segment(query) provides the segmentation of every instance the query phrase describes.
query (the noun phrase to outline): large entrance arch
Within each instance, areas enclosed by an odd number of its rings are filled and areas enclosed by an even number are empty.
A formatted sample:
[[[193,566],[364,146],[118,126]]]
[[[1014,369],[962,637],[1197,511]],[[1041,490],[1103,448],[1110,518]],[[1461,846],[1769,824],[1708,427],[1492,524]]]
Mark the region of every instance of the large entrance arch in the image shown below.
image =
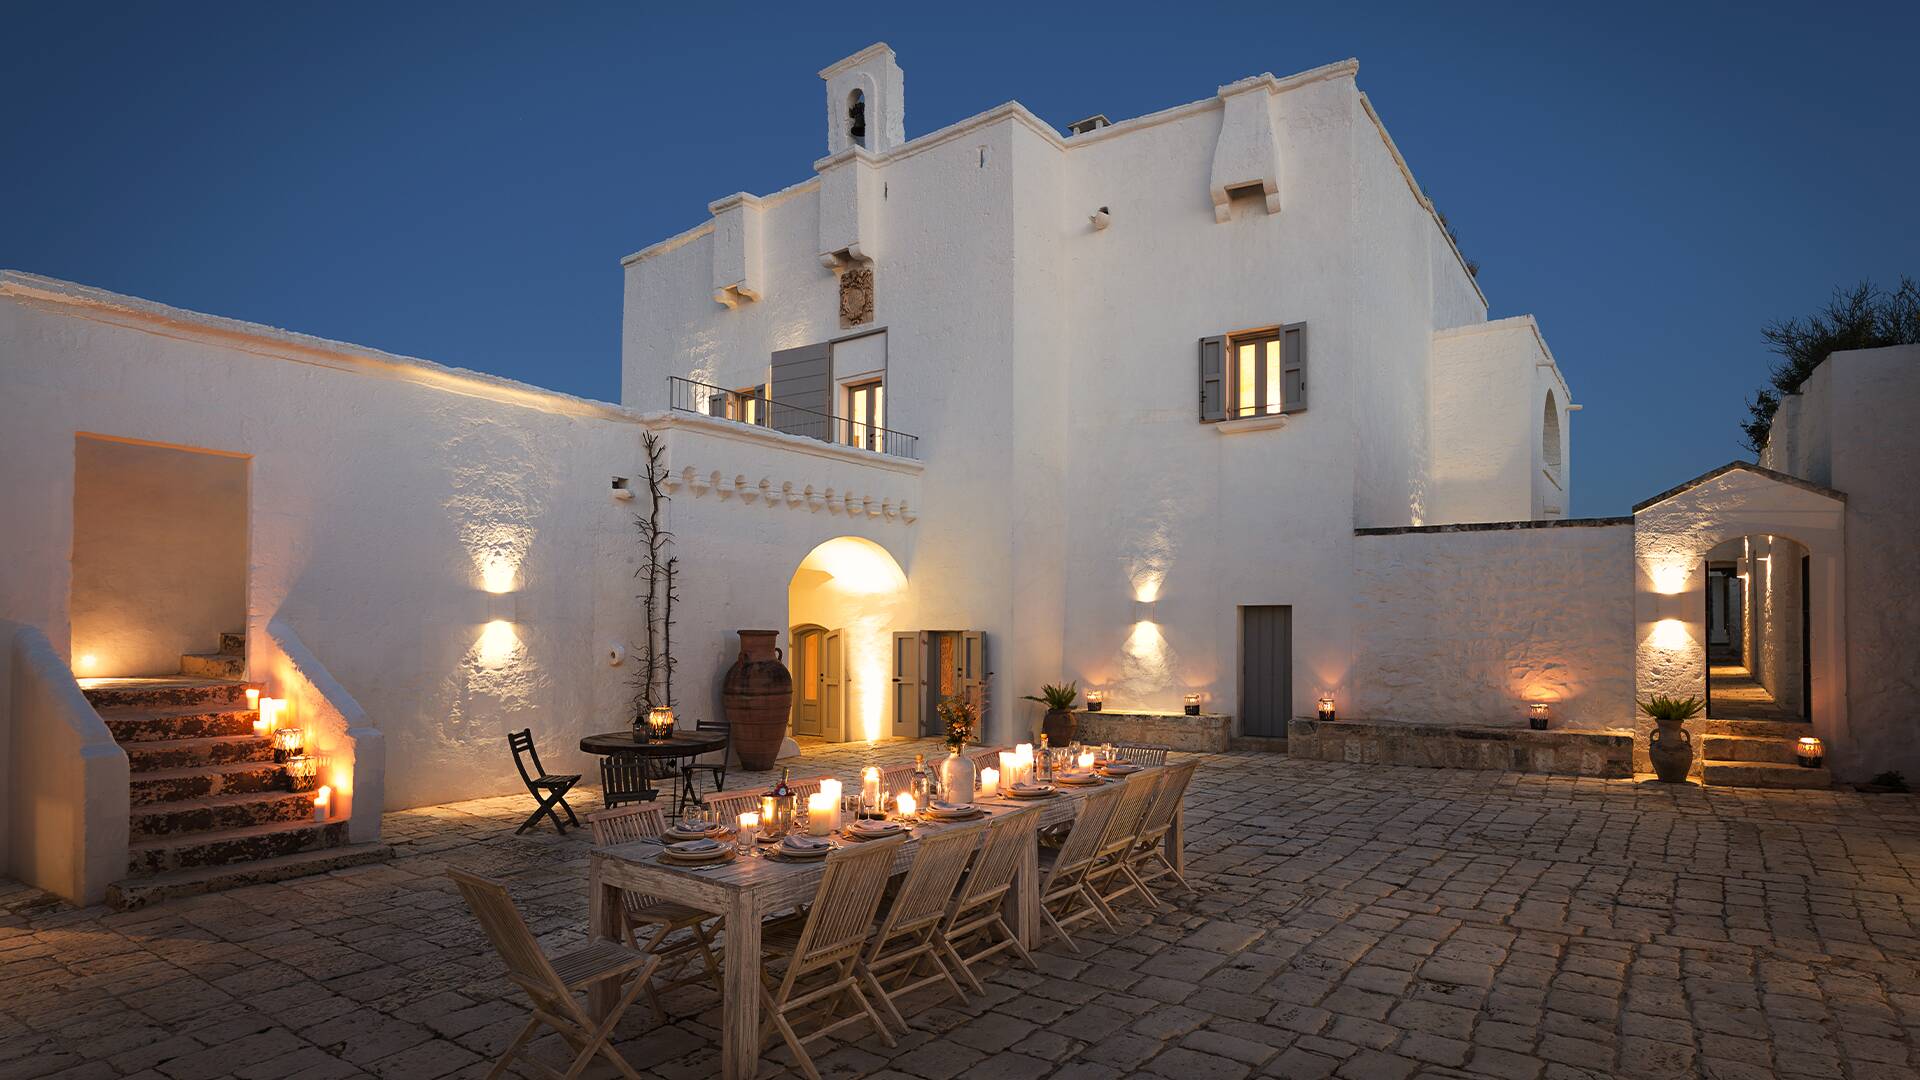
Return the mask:
[[[1772,650],[1772,677],[1791,667],[1804,681],[1775,678],[1768,697],[1787,696],[1789,710],[1812,722],[1813,732],[1831,747],[1847,746],[1844,584],[1844,494],[1748,463],[1732,463],[1635,506],[1636,691],[1641,701],[1654,694],[1709,700],[1710,656],[1730,657],[1735,625],[1746,643],[1742,657]],[[1756,585],[1772,595],[1791,595],[1804,612],[1780,613],[1781,635],[1799,654],[1790,665],[1777,644],[1752,640],[1752,621],[1761,616],[1751,603]],[[1651,721],[1638,716],[1640,756]],[[1766,576],[1791,577],[1793,589],[1775,588]],[[1741,599],[1744,621],[1728,607],[1735,596]]]
[[[789,666],[796,677],[792,731],[796,737],[816,737],[829,741],[871,741],[891,734],[888,708],[892,635],[905,613],[908,580],[893,556],[877,543],[860,537],[840,536],[819,544],[803,558],[790,579],[788,590]]]

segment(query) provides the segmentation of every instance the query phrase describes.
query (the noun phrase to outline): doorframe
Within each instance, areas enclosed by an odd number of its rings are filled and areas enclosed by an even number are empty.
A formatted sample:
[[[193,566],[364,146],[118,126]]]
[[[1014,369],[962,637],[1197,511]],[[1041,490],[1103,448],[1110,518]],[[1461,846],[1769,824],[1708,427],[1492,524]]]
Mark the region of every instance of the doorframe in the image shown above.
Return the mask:
[[[801,644],[801,635],[818,631],[823,638],[828,628],[816,623],[803,623],[789,626],[789,670],[794,679],[796,690],[790,708],[788,731],[790,735],[798,736],[797,719],[804,691],[799,688],[799,678],[794,668],[802,666],[804,654]],[[819,730],[807,737],[824,738],[827,727],[824,716],[819,716]],[[824,708],[824,697],[816,700],[816,708]],[[819,660],[824,663],[824,639]],[[807,673],[817,679],[820,671]]]

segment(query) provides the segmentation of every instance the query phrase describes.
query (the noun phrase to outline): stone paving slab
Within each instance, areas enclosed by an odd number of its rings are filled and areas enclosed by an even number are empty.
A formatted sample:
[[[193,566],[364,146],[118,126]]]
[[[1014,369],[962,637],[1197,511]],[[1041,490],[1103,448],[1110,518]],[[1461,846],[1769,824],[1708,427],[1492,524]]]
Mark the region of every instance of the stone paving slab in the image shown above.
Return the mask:
[[[890,1048],[871,1036],[821,1045],[815,1059],[825,1076],[932,1080],[1005,1078],[1488,1077],[1913,1077],[1920,1062],[1920,799],[1839,791],[1748,791],[1555,776],[1340,764],[1244,753],[1206,756],[1189,797],[1190,875],[1198,889],[1155,914],[1131,908],[1124,934],[1087,933],[1080,956],[1050,944],[1033,971],[1002,966],[970,1002],[925,998],[908,1011],[913,1030]],[[528,805],[524,794],[388,814],[394,861],[118,913],[65,906],[31,890],[0,884],[0,1077],[481,1077],[526,1013],[442,871],[456,865],[504,879],[549,950],[584,941],[586,841],[581,834],[512,836]],[[620,1048],[652,1079],[713,1076],[717,995],[690,987],[669,995],[670,1024],[636,1007],[619,1030]],[[894,763],[927,742],[812,751],[799,769],[853,776],[867,760]],[[551,1063],[565,1051],[550,1035],[534,1051]],[[761,1076],[790,1076],[776,1051]]]

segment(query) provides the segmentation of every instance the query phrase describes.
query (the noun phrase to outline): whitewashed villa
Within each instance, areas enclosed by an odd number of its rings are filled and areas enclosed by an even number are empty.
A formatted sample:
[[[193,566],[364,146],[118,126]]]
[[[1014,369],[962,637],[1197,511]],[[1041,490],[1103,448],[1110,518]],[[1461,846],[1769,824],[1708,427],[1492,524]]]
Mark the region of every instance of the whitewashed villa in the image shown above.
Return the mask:
[[[598,403],[416,358],[173,308],[16,271],[0,277],[0,748],[0,865],[7,875],[76,900],[99,901],[115,882],[179,870],[177,847],[233,842],[218,862],[357,850],[380,841],[381,812],[520,790],[506,735],[531,727],[552,769],[592,773],[579,738],[631,724],[641,616],[635,515],[650,503],[642,436],[658,435],[677,574],[675,705],[683,726],[721,718],[720,684],[744,629],[775,629],[797,686],[790,754],[847,742],[938,734],[937,699],[984,691],[986,741],[1025,742],[1041,716],[1022,696],[1067,679],[1105,698],[1082,731],[1196,750],[1259,749],[1352,760],[1631,777],[1649,771],[1646,697],[1715,695],[1693,730],[1693,775],[1708,785],[1821,786],[1897,768],[1918,777],[1915,546],[1920,370],[1912,348],[1835,355],[1785,410],[1762,462],[1719,468],[1612,519],[1571,519],[1578,393],[1530,316],[1488,320],[1488,302],[1346,61],[1284,77],[1262,74],[1157,114],[1056,126],[1013,102],[908,138],[904,78],[892,50],[877,44],[825,69],[823,154],[773,193],[721,193],[687,230],[626,257],[621,402]],[[221,787],[253,764],[239,698],[168,699],[164,684],[93,681],[181,678],[250,682],[291,710],[333,802],[316,822],[298,799]],[[1612,356],[1578,356],[1574,382],[1616,378]],[[1796,764],[1799,739],[1822,740],[1823,767]]]

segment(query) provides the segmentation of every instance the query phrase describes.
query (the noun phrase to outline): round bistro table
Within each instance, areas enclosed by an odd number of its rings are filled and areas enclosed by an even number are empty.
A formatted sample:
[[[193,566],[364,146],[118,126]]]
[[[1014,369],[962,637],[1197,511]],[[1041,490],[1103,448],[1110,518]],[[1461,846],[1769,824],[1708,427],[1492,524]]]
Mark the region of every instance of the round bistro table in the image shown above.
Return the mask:
[[[728,732],[706,730],[678,730],[671,738],[638,740],[630,730],[588,735],[580,740],[579,747],[582,752],[598,755],[632,754],[650,758],[673,760],[692,758],[717,750],[724,750],[728,744]],[[643,793],[649,802],[658,794],[650,779],[643,776]]]

